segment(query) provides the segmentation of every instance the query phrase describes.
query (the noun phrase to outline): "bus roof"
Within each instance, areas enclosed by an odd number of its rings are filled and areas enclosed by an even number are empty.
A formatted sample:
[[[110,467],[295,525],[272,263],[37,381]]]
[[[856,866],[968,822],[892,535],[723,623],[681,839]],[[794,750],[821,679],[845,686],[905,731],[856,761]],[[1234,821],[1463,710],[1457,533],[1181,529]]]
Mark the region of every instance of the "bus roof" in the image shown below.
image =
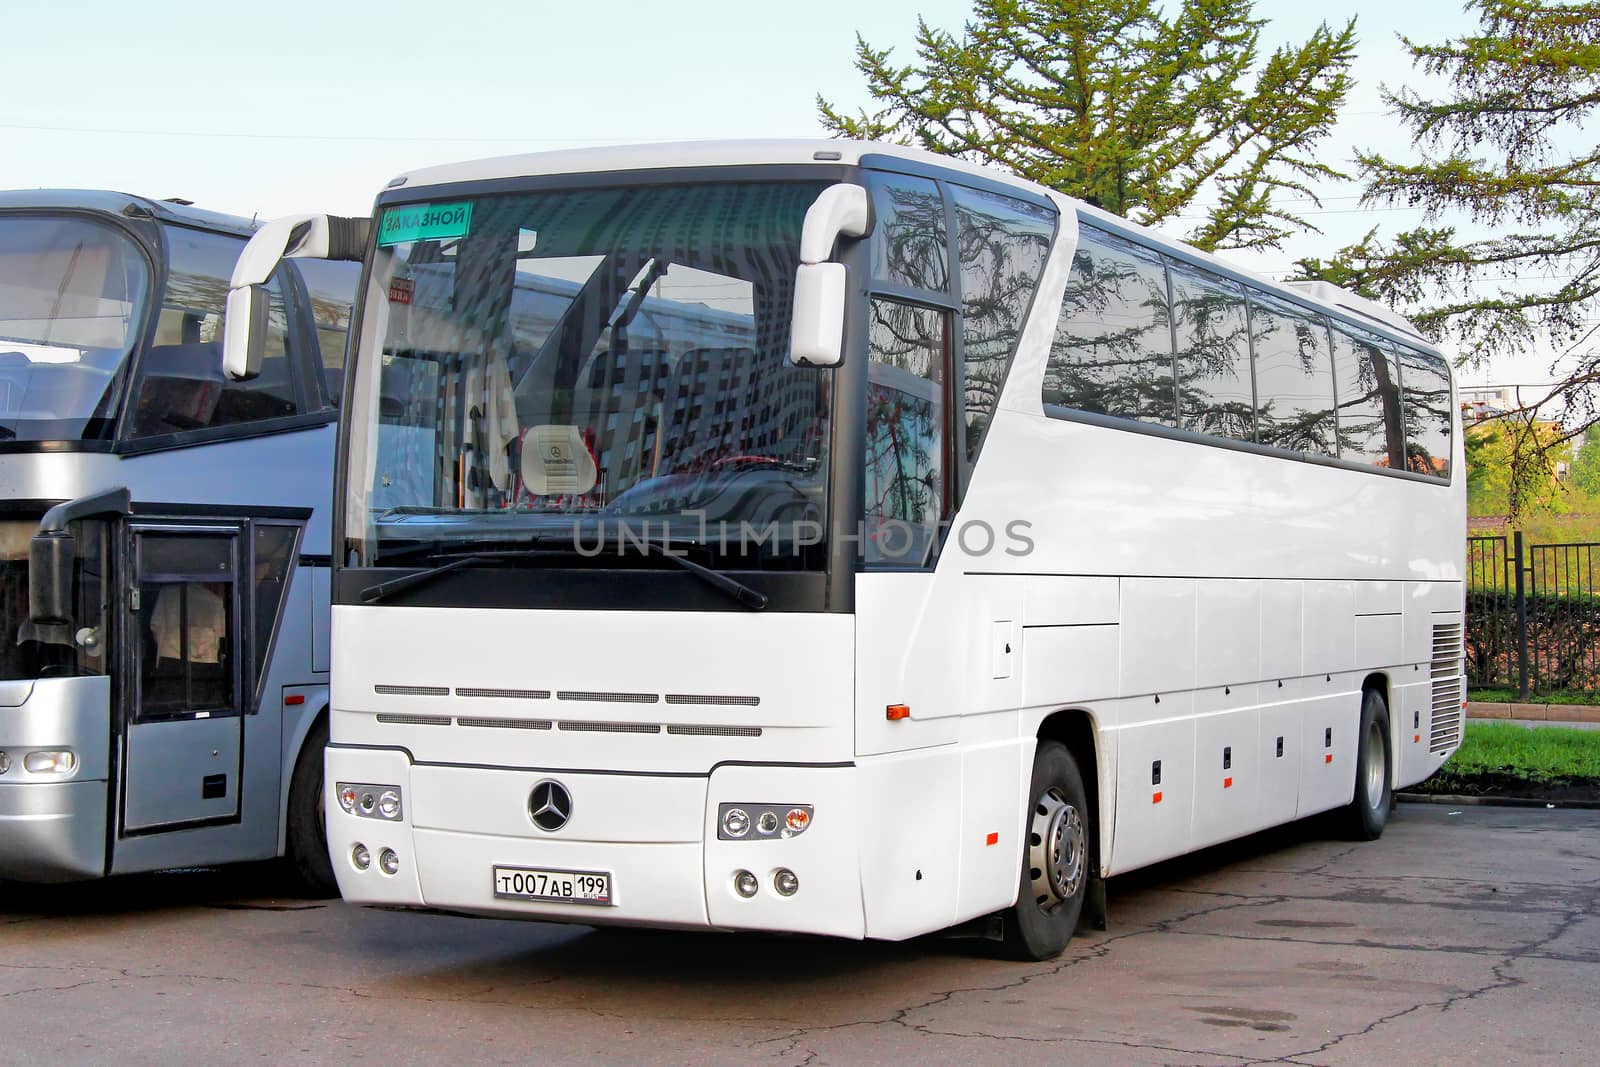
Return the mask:
[[[237,216],[201,209],[167,200],[154,199],[108,190],[56,189],[0,190],[0,210],[59,209],[102,212],[127,216],[142,216],[167,222],[248,236],[256,229],[255,221]]]

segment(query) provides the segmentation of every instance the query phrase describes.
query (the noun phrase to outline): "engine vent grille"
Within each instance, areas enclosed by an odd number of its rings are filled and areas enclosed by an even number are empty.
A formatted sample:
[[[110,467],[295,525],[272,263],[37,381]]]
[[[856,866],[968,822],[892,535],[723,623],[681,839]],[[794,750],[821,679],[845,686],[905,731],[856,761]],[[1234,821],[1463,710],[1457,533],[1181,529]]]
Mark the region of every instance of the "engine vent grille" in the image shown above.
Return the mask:
[[[660,700],[660,695],[652,693],[602,692],[594,691],[558,691],[557,696],[560,700],[578,702],[608,702],[654,704]]]
[[[619,722],[560,721],[558,725],[560,730],[568,732],[593,732],[647,734],[659,734],[662,728],[659,724]]]
[[[757,696],[734,696],[687,694],[667,694],[665,699],[668,705],[736,706],[745,706],[752,707],[759,706],[761,699]]]
[[[1463,682],[1461,674],[1462,640],[1462,623],[1434,625],[1433,630],[1432,659],[1430,671],[1431,681],[1430,753],[1438,754],[1446,752],[1459,743],[1462,734],[1463,698]]]
[[[454,690],[457,696],[466,697],[508,699],[525,699],[542,700],[550,698],[551,692],[546,690],[485,688],[476,688],[458,687]]]
[[[450,696],[450,689],[446,687],[399,685],[386,685],[380,684],[374,686],[375,692],[382,695],[442,696]]]
[[[515,719],[464,717],[459,717],[455,720],[460,727],[477,727],[534,730],[550,730],[553,726],[552,720],[530,719]]]
[[[684,725],[672,724],[667,726],[667,732],[671,735],[695,736],[736,737],[762,737],[762,728],[755,727],[705,725]]]
[[[452,721],[449,716],[429,716],[379,713],[376,717],[378,722],[388,724],[403,725],[450,726]]]

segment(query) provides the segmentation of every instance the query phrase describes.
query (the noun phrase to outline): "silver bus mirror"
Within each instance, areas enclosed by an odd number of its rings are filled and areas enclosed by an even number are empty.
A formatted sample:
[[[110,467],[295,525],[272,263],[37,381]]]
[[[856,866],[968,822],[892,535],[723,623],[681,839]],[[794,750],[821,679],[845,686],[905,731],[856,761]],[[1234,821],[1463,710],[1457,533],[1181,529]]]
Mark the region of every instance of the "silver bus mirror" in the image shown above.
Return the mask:
[[[801,235],[800,264],[796,276],[791,325],[790,361],[797,366],[830,367],[839,365],[843,357],[843,329],[847,287],[846,267],[830,260],[839,237],[865,237],[871,226],[870,202],[864,187],[839,183],[824,190],[806,214]]]
[[[29,590],[29,621],[37,625],[69,625],[73,616],[73,572],[76,559],[76,541],[68,526],[72,521],[108,514],[126,515],[131,513],[131,494],[127,488],[118,487],[56,505],[46,512],[41,521],[39,530],[30,541],[28,582]]]
[[[284,258],[309,258],[361,262],[370,230],[370,220],[323,215],[294,215],[268,222],[254,233],[235,263],[226,304],[223,344],[223,372],[231,380],[248,380],[259,375],[267,330],[270,299],[267,283]]]

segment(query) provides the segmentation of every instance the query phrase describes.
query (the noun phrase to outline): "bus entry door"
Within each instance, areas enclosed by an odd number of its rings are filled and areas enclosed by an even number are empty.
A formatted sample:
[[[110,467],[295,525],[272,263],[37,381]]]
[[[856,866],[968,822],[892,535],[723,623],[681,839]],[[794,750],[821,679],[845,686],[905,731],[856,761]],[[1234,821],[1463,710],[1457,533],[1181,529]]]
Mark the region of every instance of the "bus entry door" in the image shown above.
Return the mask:
[[[241,603],[237,590],[242,541],[238,526],[130,525],[125,630],[130,668],[125,692],[126,752],[121,822],[124,833],[237,819],[242,760]]]

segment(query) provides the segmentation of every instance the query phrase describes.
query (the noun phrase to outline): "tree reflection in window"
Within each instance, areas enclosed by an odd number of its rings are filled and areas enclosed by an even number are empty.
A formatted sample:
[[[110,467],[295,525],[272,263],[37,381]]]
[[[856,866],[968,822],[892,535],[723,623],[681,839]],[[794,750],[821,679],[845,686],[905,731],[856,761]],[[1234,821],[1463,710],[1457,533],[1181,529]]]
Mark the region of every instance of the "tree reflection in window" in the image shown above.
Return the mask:
[[[896,283],[912,288],[942,293],[948,291],[948,233],[942,195],[934,181],[896,176],[892,181],[877,186],[874,191],[875,226],[871,244],[872,272],[874,279]]]
[[[975,460],[979,444],[990,421],[1050,247],[1055,228],[1055,212],[1011,198],[955,186],[954,190],[963,317],[963,343],[966,455]]]
[[[1250,317],[1253,346],[1257,403],[1257,442],[1289,450],[1332,456],[1337,455],[1332,368],[1327,325],[1321,320],[1308,317],[1290,305],[1252,292]]]
[[[1246,308],[1242,286],[1212,274],[1174,261],[1170,264],[1179,384],[1180,427],[1191,431],[1246,441],[1254,439],[1255,417]]]
[[[1166,272],[1159,255],[1089,226],[1082,226],[1062,311],[1046,369],[1043,402],[1089,412],[1173,425],[1175,412],[1172,344]]]
[[[1400,389],[1392,358],[1376,339],[1336,326],[1333,331],[1333,345],[1340,454],[1342,458],[1397,470],[1404,467],[1401,430]]]
[[[916,565],[925,562],[935,542],[946,501],[944,459],[946,314],[935,310],[877,298],[871,302],[869,380],[867,393],[864,556],[868,562]]]
[[[1451,393],[1448,367],[1442,357],[1399,347],[1406,433],[1406,470],[1446,478],[1450,477],[1451,435]]]

